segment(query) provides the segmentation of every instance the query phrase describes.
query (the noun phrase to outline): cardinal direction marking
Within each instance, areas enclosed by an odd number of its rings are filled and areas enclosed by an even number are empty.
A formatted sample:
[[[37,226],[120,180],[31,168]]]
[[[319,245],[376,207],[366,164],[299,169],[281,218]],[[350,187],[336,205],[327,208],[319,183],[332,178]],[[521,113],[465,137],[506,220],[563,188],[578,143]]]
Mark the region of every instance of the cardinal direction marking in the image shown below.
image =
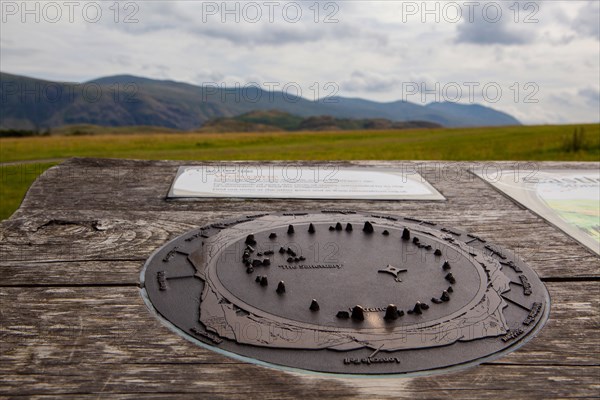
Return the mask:
[[[371,354],[368,358],[372,358],[375,357],[376,354],[379,353],[379,352],[384,345],[383,343],[379,348],[378,348],[372,353]]]
[[[524,310],[531,312],[531,309],[509,298],[504,295],[501,295],[502,298],[507,301],[523,309]]]
[[[386,267],[386,268],[378,270],[378,272],[382,273],[386,273],[390,274],[394,276],[396,282],[402,282],[398,275],[403,272],[407,272],[407,269],[400,269],[395,267],[390,264],[389,263]]]

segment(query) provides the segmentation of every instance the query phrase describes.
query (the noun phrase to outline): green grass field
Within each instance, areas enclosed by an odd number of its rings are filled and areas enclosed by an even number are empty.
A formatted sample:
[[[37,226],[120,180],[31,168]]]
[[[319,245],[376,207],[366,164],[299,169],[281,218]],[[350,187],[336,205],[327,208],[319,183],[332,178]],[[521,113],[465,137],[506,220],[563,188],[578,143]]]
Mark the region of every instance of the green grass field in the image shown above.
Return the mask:
[[[290,132],[258,133],[228,133],[222,134],[200,133],[138,133],[132,128],[110,128],[110,134],[96,134],[89,136],[49,136],[0,139],[0,163],[18,163],[1,165],[0,218],[4,219],[10,216],[18,206],[24,194],[37,175],[55,163],[40,161],[73,157],[90,157],[185,160],[353,160],[361,159],[402,160],[521,160],[600,161],[600,124],[582,125],[585,131],[583,141],[579,139],[575,147],[572,143],[573,131],[577,125],[519,126],[515,127],[382,131]],[[27,165],[18,162],[41,160]]]

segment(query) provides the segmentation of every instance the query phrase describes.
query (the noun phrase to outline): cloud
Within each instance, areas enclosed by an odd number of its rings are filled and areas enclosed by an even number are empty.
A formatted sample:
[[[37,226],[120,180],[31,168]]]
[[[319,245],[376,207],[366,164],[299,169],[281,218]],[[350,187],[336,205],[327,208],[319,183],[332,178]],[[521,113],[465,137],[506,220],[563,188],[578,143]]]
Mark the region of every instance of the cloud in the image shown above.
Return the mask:
[[[2,47],[1,52],[2,56],[7,57],[16,57],[27,58],[37,53],[41,53],[44,51],[40,49],[31,48],[15,47]]]
[[[399,84],[401,83],[399,78],[392,76],[369,72],[357,71],[353,71],[350,78],[341,82],[340,87],[342,90],[350,92],[387,92],[395,88]]]
[[[130,67],[134,64],[134,63],[130,55],[126,54],[117,54],[110,57],[110,60],[114,63],[120,66],[129,68]]]
[[[340,16],[346,8],[353,9],[342,3],[326,2],[316,7],[315,2],[284,1],[280,2],[234,2],[147,2],[140,6],[139,12],[136,16],[140,23],[128,24],[117,24],[116,27],[133,35],[142,35],[155,32],[185,32],[199,38],[223,40],[235,45],[262,46],[281,46],[289,44],[298,44],[332,40],[341,40],[350,41],[355,40],[368,41],[379,46],[386,46],[389,36],[372,28],[367,28],[351,21],[343,21]],[[254,6],[246,8],[249,3]],[[287,4],[294,6],[286,8]]]
[[[572,28],[578,33],[582,35],[594,37],[600,40],[600,4],[598,0],[594,0],[586,3],[579,11],[572,23]]]
[[[514,13],[508,6],[514,7],[514,3],[522,7],[519,2],[510,2],[508,5],[497,2],[484,2],[480,6],[475,8],[470,12],[463,16],[462,20],[457,28],[457,36],[454,42],[461,43],[467,43],[479,45],[522,45],[530,43],[534,40],[534,36],[529,30],[517,29],[518,25],[514,20]]]
[[[212,70],[201,70],[195,75],[193,79],[194,83],[200,85],[204,85],[209,82],[212,83],[217,82],[221,82],[225,80],[225,75],[220,72]]]
[[[482,45],[498,44],[503,45],[520,45],[528,43],[530,39],[519,35],[514,32],[511,32],[503,23],[492,23],[479,19],[481,20],[476,20],[472,23],[464,22],[458,27],[458,35],[455,42],[462,43],[468,43]]]
[[[588,87],[589,88],[580,89],[577,94],[591,107],[595,107],[597,110],[600,105],[600,90],[594,88]]]

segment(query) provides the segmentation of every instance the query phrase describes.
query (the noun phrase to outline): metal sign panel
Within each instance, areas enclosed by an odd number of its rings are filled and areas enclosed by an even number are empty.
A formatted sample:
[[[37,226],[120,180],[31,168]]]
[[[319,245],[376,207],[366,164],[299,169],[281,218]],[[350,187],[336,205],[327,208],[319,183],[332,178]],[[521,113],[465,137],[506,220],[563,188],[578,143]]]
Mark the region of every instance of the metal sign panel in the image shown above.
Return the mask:
[[[355,374],[401,374],[434,372],[476,364],[515,349],[539,330],[547,317],[550,305],[547,290],[534,271],[512,254],[475,235],[413,218],[358,213],[344,210],[327,210],[317,212],[252,215],[236,220],[218,222],[184,234],[158,250],[148,261],[142,273],[143,295],[160,318],[181,334],[198,343],[234,357],[275,366],[330,373]]]
[[[561,170],[535,170],[526,172],[517,170],[497,171],[490,173],[486,171],[475,171],[477,175],[498,190],[504,193],[514,200],[537,214],[566,233],[598,255],[600,255],[600,170],[572,169]]]
[[[322,199],[360,199],[383,200],[446,200],[439,192],[411,167],[398,169],[365,167],[341,167],[337,165],[318,165],[307,167],[291,164],[284,166],[268,164],[246,164],[236,163],[223,165],[183,166],[179,168],[168,195],[169,198],[196,198],[200,197],[221,198],[277,198]]]

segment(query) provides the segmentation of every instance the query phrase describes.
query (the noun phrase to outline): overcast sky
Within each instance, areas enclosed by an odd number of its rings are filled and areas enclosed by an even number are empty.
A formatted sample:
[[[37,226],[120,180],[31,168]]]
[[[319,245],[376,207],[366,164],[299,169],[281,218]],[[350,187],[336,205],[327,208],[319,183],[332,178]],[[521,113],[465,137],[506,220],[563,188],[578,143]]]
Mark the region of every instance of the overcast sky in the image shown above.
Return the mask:
[[[332,94],[381,101],[406,100],[418,103],[441,101],[475,102],[507,112],[526,123],[600,122],[600,1],[475,1],[469,2],[427,1],[267,1],[247,2],[153,1],[107,2],[44,2],[28,1],[26,11],[21,1],[1,0],[0,69],[6,72],[53,80],[81,82],[102,76],[129,74],[201,84],[209,82],[244,85],[252,82],[266,87],[293,88],[299,85],[303,96],[311,99]]]

